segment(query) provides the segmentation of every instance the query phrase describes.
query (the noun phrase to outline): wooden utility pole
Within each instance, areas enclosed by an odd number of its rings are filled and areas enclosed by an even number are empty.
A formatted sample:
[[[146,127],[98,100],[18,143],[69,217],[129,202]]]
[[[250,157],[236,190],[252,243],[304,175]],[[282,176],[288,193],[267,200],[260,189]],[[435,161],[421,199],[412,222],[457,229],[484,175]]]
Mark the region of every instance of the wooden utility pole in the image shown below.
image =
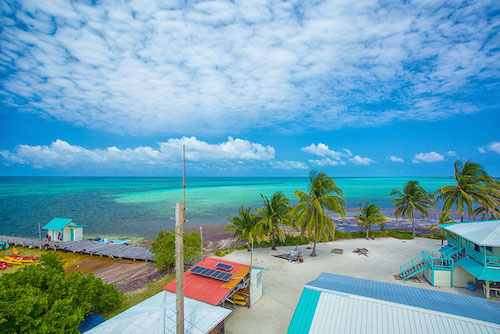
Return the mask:
[[[175,214],[176,220],[175,230],[176,244],[175,242],[176,250],[176,334],[184,334],[184,282],[183,278],[184,270],[184,258],[183,235],[183,225],[185,221],[185,145],[183,145],[183,202],[177,202]]]

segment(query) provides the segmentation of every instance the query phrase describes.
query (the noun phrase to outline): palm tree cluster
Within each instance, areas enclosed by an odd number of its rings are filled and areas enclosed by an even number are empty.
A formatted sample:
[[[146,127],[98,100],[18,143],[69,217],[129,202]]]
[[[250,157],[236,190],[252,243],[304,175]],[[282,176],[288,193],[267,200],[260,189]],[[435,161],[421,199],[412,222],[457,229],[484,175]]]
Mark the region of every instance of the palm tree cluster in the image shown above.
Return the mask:
[[[285,225],[293,226],[310,240],[313,244],[311,256],[316,256],[316,246],[317,242],[333,240],[335,236],[335,228],[331,219],[325,210],[338,214],[342,217],[346,216],[343,192],[329,176],[312,170],[309,175],[309,183],[308,192],[296,190],[294,194],[298,203],[294,207],[290,207],[290,200],[281,192],[276,192],[269,198],[261,194],[263,202],[263,208],[256,208],[257,214],[252,213],[252,208],[246,208],[242,206],[239,210],[239,215],[228,219],[232,224],[223,230],[232,231],[238,240],[247,240],[248,251],[253,240],[270,240],[273,250],[276,250],[276,239],[285,240]],[[455,184],[445,186],[430,194],[416,181],[408,181],[401,190],[394,190],[390,191],[391,201],[396,206],[395,217],[409,218],[412,223],[412,233],[415,237],[415,215],[419,214],[423,217],[429,217],[429,209],[435,208],[439,201],[443,203],[442,213],[439,219],[439,224],[432,225],[432,232],[439,230],[441,224],[453,222],[449,212],[452,208],[456,208],[463,222],[465,209],[469,216],[474,218],[480,215],[486,219],[500,218],[500,183],[488,175],[482,166],[476,163],[456,161],[454,165],[455,173]],[[371,226],[384,223],[388,220],[380,211],[379,207],[374,204],[359,205],[360,212],[353,217],[357,219],[358,224],[364,227],[368,239]]]
[[[252,240],[270,240],[273,250],[276,250],[276,239],[285,240],[284,225],[289,225],[294,227],[302,233],[302,235],[306,234],[313,245],[311,256],[316,256],[316,244],[322,241],[333,240],[335,228],[330,218],[325,211],[326,208],[345,217],[345,203],[343,199],[341,189],[337,187],[334,181],[325,174],[310,171],[309,192],[295,191],[295,197],[299,202],[294,208],[290,207],[290,200],[281,192],[274,193],[270,199],[261,194],[264,205],[262,209],[256,208],[257,214],[251,214],[251,208],[246,209],[242,206],[239,210],[239,215],[228,219],[233,224],[226,227],[224,231],[232,231],[238,240],[246,240],[249,248]]]

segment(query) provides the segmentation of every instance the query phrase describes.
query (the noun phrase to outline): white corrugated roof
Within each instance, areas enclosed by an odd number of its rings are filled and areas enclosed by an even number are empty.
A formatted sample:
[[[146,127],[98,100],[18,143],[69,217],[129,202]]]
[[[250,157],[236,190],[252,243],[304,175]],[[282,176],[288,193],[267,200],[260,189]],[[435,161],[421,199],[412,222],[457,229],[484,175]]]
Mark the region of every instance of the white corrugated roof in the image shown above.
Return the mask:
[[[478,245],[483,246],[496,247],[500,247],[500,220],[493,221],[476,222],[464,223],[458,223],[450,225],[443,227],[443,228],[468,240],[473,242]]]
[[[382,333],[386,334],[417,333],[439,334],[443,333],[466,334],[475,333],[492,334],[500,332],[500,326],[496,324],[435,311],[360,296],[327,292],[321,292],[313,319],[308,333],[356,333],[369,334]]]
[[[163,291],[155,295],[132,307],[86,332],[90,334],[123,333],[145,334],[156,333],[176,333],[176,298],[174,293]],[[230,314],[231,310],[211,305],[189,298],[185,298],[184,306],[185,318],[185,333],[204,334],[209,332]]]

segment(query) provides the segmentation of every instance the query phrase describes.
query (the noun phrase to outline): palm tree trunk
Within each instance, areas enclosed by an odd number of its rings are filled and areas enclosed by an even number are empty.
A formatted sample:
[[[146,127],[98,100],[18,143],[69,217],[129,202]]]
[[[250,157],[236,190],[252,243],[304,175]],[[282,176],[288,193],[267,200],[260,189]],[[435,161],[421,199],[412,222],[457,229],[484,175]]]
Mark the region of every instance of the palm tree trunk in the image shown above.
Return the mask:
[[[316,250],[316,242],[317,226],[317,222],[315,222],[313,238],[314,238],[313,248],[311,253],[310,256],[315,257],[316,255],[315,248]]]
[[[413,214],[412,217],[412,233],[413,239],[416,235],[415,232],[414,221]]]
[[[251,241],[252,240],[248,239],[247,246],[247,250],[250,251],[251,251]]]
[[[366,226],[366,238],[368,241],[369,237],[369,226]]]
[[[463,212],[461,212],[461,220],[460,220],[462,224],[463,220]]]
[[[272,250],[276,250],[275,239],[275,235],[274,230],[273,228],[272,235]]]

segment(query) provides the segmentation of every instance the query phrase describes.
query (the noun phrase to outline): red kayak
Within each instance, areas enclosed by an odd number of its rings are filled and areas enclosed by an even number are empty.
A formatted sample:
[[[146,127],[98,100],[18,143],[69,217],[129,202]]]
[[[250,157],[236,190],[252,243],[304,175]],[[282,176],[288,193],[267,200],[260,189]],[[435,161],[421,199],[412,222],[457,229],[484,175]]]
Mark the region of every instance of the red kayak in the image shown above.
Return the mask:
[[[0,270],[5,270],[5,266],[0,266]]]
[[[5,266],[13,267],[12,266],[12,264],[5,262],[0,260],[0,265]]]
[[[39,260],[39,258],[37,257],[27,257],[11,255],[5,255],[5,257],[16,258],[16,259],[31,260]]]

